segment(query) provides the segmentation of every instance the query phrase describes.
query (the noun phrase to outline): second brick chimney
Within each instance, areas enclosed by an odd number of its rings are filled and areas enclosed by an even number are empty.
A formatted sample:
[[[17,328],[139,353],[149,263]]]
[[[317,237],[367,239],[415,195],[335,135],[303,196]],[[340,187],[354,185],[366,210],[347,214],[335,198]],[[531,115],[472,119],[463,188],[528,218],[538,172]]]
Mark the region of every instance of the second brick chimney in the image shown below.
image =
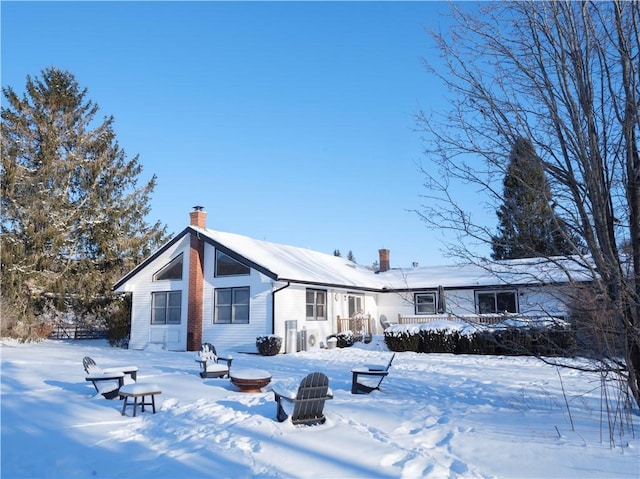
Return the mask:
[[[379,272],[384,272],[389,270],[390,268],[390,250],[388,249],[379,249]]]

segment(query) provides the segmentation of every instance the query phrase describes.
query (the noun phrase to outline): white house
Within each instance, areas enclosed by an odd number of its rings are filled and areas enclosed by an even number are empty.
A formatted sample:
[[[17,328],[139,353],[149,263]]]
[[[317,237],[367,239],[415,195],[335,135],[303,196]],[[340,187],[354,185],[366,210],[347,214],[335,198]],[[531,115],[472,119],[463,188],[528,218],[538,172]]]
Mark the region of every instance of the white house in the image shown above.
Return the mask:
[[[567,281],[561,269],[545,260],[533,259],[500,263],[501,273],[476,265],[390,269],[388,249],[380,250],[380,271],[374,271],[357,265],[343,258],[306,249],[253,239],[245,236],[211,230],[206,227],[206,212],[197,206],[190,214],[191,224],[114,285],[115,291],[132,294],[130,349],[142,349],[151,344],[160,344],[171,350],[198,350],[203,342],[211,342],[222,351],[255,351],[256,336],[274,334],[284,337],[303,330],[311,345],[318,346],[339,329],[339,318],[350,318],[359,312],[374,319],[371,323],[372,333],[382,333],[381,321],[397,322],[398,316],[421,318],[446,314],[455,316],[511,313],[562,316],[568,312],[556,285]]]

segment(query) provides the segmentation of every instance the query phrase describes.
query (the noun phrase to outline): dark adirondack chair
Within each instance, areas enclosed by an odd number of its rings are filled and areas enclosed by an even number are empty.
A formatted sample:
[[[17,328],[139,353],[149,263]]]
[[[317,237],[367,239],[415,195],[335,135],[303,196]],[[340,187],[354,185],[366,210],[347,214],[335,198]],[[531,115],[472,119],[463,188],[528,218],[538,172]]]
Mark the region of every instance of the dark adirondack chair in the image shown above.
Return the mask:
[[[396,354],[394,353],[387,364],[379,366],[369,365],[354,368],[351,370],[352,374],[352,383],[351,394],[357,394],[361,393],[368,394],[374,390],[378,390],[382,381],[389,373],[389,369]]]
[[[229,357],[224,357],[218,356],[215,347],[210,343],[203,343],[196,359],[201,368],[200,375],[203,378],[222,378],[229,375],[233,358]]]
[[[129,375],[132,381],[136,382],[138,368],[134,366],[126,366],[107,368],[104,369],[98,366],[92,358],[87,356],[83,358],[83,366],[86,373],[85,381],[91,381],[97,392],[101,394],[108,399],[114,399],[119,398],[119,390],[124,384],[125,375]]]
[[[307,425],[318,424],[323,424],[326,420],[323,412],[325,401],[333,398],[333,395],[329,388],[329,381],[326,375],[320,372],[315,372],[306,376],[300,384],[296,394],[290,392],[278,391],[275,386],[273,390],[277,404],[277,420],[281,422],[285,421],[289,416],[283,406],[285,402],[289,403],[293,405],[293,411],[291,414],[291,420],[294,425],[303,424]]]
[[[87,356],[83,358],[83,365],[84,369],[87,374],[96,373],[106,373],[108,374],[116,372],[122,372],[126,375],[129,375],[134,382],[137,380],[138,367],[134,366],[119,366],[107,368],[102,368],[96,364],[96,363],[92,358]]]

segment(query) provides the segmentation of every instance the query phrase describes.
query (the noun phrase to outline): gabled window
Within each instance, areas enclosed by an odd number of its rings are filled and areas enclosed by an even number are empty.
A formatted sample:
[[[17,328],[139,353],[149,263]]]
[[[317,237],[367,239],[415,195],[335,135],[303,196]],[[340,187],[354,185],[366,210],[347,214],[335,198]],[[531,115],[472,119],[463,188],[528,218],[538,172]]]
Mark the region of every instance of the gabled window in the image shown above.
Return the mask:
[[[157,325],[166,324],[181,324],[181,291],[169,291],[167,292],[152,292],[151,324]]]
[[[326,303],[327,295],[325,290],[306,289],[306,321],[314,321],[327,320],[326,311]]]
[[[153,281],[170,280],[182,280],[183,260],[183,253],[174,258],[157,272],[153,276]]]
[[[436,314],[436,295],[432,292],[427,293],[417,293],[414,295],[415,313],[416,315],[427,314]]]
[[[246,275],[250,275],[250,268],[229,256],[221,251],[217,250],[216,249],[215,271],[215,276],[223,276]]]
[[[518,313],[516,291],[476,291],[476,310],[480,314]]]
[[[215,313],[214,322],[225,324],[249,324],[250,291],[250,287],[239,287],[237,288],[219,288],[215,290]]]

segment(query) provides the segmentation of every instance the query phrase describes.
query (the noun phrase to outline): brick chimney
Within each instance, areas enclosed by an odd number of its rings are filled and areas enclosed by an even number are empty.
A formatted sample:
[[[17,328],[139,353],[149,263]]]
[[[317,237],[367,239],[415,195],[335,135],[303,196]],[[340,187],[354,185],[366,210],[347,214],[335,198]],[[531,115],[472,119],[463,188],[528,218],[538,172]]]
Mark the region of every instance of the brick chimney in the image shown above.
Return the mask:
[[[200,349],[202,341],[203,315],[204,253],[204,241],[196,234],[190,233],[190,247],[188,289],[187,330],[187,351],[196,351]],[[190,222],[191,226],[206,228],[206,214],[202,206],[195,206],[194,211],[190,212]]]
[[[379,272],[384,272],[389,270],[390,268],[390,250],[388,249],[379,249]]]
[[[206,219],[207,213],[204,211],[202,206],[194,206],[192,211],[190,213],[190,225],[202,228],[206,228]]]

